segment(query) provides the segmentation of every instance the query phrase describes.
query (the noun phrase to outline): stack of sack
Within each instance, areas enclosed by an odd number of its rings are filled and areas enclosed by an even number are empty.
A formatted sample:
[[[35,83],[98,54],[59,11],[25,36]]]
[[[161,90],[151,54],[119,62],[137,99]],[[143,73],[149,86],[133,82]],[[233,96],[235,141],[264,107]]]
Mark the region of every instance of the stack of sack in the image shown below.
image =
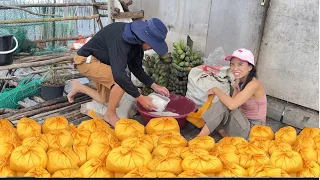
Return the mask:
[[[256,125],[251,129],[249,141],[239,137],[226,137],[217,142],[210,136],[195,137],[188,142],[180,133],[180,128],[176,119],[170,117],[154,118],[145,126],[133,119],[120,119],[113,130],[106,122],[100,119],[91,111],[92,119],[84,121],[78,126],[69,123],[65,117],[57,116],[46,119],[42,125],[38,124],[35,120],[27,118],[20,119],[16,128],[7,120],[0,120],[0,142],[1,146],[0,155],[0,177],[7,177],[21,176],[28,177],[107,177],[111,178],[128,177],[146,178],[151,177],[263,177],[320,177],[320,129],[305,127],[298,136],[295,129],[291,126],[283,127],[274,133],[269,126]]]

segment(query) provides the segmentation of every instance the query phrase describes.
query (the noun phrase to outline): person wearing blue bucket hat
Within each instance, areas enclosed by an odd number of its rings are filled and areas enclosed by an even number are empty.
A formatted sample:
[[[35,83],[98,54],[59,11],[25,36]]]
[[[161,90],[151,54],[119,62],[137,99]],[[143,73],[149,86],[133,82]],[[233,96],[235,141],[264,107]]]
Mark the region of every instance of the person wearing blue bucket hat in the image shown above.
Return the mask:
[[[107,104],[107,109],[104,118],[110,125],[114,126],[119,119],[116,113],[116,109],[122,97],[125,92],[135,98],[144,108],[151,110],[156,108],[151,102],[151,98],[140,94],[139,90],[132,82],[126,71],[127,67],[141,82],[150,87],[156,92],[169,97],[169,92],[167,88],[156,84],[152,78],[146,74],[142,66],[142,60],[144,55],[144,51],[152,49],[158,54],[163,55],[168,52],[168,47],[165,41],[167,34],[167,28],[161,20],[157,18],[152,18],[146,21],[138,20],[131,23],[116,22],[108,25],[99,31],[85,44],[79,49],[74,57],[74,67],[83,75],[93,80],[96,86],[96,90],[82,84],[75,80],[71,81],[71,90],[67,96],[70,103],[74,102],[73,98],[78,93],[85,93],[98,102]]]

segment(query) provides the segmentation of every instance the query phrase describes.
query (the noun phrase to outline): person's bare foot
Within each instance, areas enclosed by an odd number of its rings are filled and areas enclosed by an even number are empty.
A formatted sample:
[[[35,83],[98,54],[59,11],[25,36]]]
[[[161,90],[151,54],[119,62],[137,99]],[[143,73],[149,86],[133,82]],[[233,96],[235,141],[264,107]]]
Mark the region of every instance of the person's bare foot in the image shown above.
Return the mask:
[[[113,127],[115,127],[115,124],[121,119],[115,114],[107,114],[105,117],[105,121],[111,125]]]
[[[223,129],[222,129],[217,132],[223,137],[229,136],[227,132]]]
[[[69,102],[72,103],[74,102],[74,96],[79,92],[78,89],[78,88],[81,84],[79,81],[75,80],[71,80],[70,85],[71,83],[71,90],[68,94],[67,97]]]

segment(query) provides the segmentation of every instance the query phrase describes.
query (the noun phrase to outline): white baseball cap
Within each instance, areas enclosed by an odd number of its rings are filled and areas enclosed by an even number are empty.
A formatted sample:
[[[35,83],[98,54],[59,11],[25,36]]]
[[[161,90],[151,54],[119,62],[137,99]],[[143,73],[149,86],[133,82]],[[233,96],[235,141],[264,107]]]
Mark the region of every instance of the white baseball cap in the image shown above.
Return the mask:
[[[247,62],[253,65],[253,66],[255,65],[254,60],[254,56],[252,52],[251,51],[244,48],[240,48],[240,49],[235,50],[232,55],[226,57],[225,59],[226,61],[230,61],[233,57],[240,59],[239,60]]]

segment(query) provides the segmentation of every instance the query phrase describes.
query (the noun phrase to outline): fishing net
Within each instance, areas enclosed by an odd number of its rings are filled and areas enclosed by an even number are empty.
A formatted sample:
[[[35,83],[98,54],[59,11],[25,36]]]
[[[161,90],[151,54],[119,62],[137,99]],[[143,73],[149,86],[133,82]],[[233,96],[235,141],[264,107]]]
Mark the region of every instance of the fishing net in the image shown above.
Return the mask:
[[[20,107],[19,103],[17,102],[21,101],[26,98],[29,97],[35,96],[40,94],[40,85],[43,80],[41,79],[33,79],[32,76],[28,76],[23,79],[22,80],[16,88],[7,88],[1,93],[0,94],[0,108],[7,108],[16,109]]]
[[[50,53],[67,51],[66,50],[71,48],[73,41],[58,41],[40,42],[43,40],[66,37],[76,37],[79,35],[87,36],[96,33],[99,29],[94,18],[87,20],[72,20],[66,21],[44,22],[15,23],[5,24],[0,23],[0,36],[9,34],[14,35],[17,39],[19,44],[18,49],[13,53],[16,55],[23,53],[27,53],[27,55],[42,55]],[[23,7],[26,9],[36,13],[47,14],[55,14],[57,18],[79,16],[93,16],[93,6],[69,6],[67,7]],[[29,19],[34,19],[53,18],[53,16],[42,16],[34,15],[18,9],[0,9],[0,20]],[[92,2],[92,0],[27,0],[29,1],[21,0],[1,0],[1,4],[13,6],[17,5],[59,3]],[[108,14],[103,10],[99,10],[99,13]],[[107,20],[104,16],[101,21],[107,22]],[[107,2],[104,0],[99,0],[96,2]],[[41,48],[38,47],[45,47]]]

